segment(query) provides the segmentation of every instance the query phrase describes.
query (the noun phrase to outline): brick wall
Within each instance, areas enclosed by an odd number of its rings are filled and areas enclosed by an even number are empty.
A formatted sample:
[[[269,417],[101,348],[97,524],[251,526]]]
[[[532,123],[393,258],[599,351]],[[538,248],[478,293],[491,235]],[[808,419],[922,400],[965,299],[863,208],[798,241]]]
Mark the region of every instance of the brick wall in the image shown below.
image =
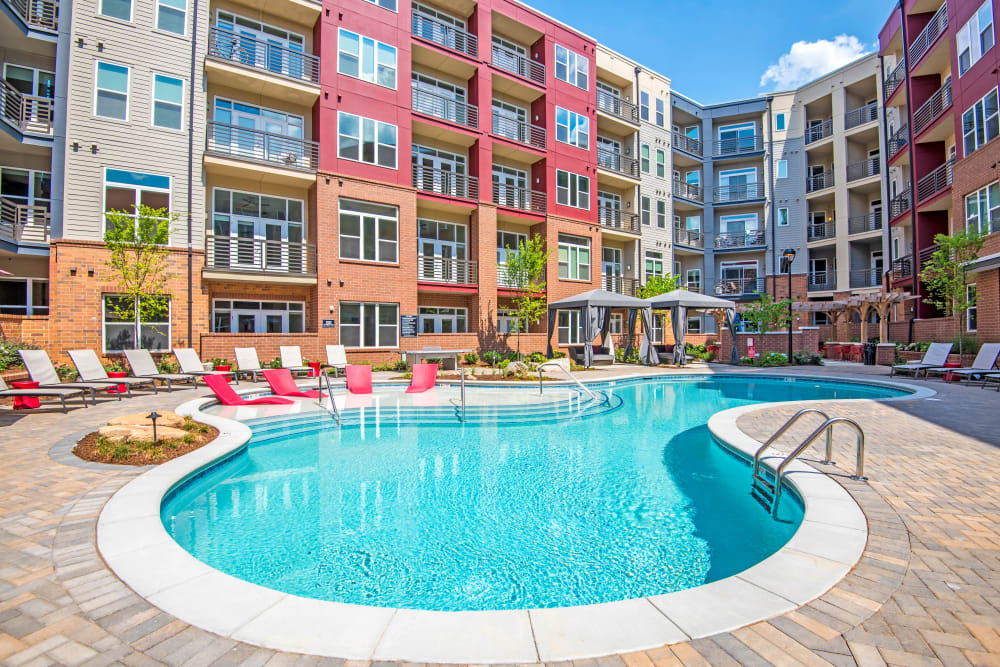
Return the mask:
[[[44,349],[49,347],[49,316],[28,316],[4,314],[0,314],[0,340],[5,341],[30,344]]]
[[[736,333],[736,340],[739,357],[748,356],[747,345],[748,339],[754,338],[756,352],[762,356],[772,352],[787,354],[788,348],[788,337],[787,332],[775,332],[764,334],[758,334]],[[819,330],[815,328],[806,328],[792,333],[793,343],[793,352],[805,350],[818,354],[819,342]],[[720,359],[728,360],[732,342],[731,334],[728,329],[723,329],[720,346]]]

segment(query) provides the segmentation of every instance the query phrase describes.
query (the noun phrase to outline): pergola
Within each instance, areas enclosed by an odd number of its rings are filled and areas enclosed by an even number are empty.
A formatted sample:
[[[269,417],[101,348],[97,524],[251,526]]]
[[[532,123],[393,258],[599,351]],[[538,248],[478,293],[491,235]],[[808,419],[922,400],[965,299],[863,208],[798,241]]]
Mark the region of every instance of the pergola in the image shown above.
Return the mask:
[[[796,302],[792,304],[793,312],[820,313],[825,313],[832,324],[837,325],[842,318],[848,318],[854,311],[859,314],[861,325],[861,333],[860,338],[862,342],[868,341],[868,317],[873,310],[879,315],[879,337],[882,342],[887,342],[889,338],[888,329],[888,314],[891,307],[897,304],[916,298],[909,293],[899,292],[883,292],[853,295],[844,300],[824,301]]]

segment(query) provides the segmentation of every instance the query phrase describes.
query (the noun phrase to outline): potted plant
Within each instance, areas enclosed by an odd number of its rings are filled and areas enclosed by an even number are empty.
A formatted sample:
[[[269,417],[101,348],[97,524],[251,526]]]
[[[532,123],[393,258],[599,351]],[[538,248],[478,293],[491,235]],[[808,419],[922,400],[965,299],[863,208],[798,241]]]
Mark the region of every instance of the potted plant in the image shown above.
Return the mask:
[[[230,363],[227,359],[223,358],[214,358],[209,361],[213,364],[213,369],[217,371],[230,371],[232,367]]]
[[[104,367],[109,378],[120,378],[127,377],[128,373],[124,364],[118,360],[112,360],[105,364]],[[123,393],[127,392],[127,385],[121,384],[108,389],[108,393]]]

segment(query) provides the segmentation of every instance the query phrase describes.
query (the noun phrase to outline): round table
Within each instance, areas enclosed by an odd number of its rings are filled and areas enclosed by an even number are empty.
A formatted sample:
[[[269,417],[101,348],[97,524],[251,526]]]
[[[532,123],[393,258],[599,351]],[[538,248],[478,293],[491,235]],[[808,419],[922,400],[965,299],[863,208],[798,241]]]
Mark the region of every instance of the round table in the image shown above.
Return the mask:
[[[35,396],[14,396],[13,409],[17,410],[38,408],[41,405],[39,399]],[[14,381],[9,384],[12,389],[31,389],[38,388],[39,383],[34,381]]]

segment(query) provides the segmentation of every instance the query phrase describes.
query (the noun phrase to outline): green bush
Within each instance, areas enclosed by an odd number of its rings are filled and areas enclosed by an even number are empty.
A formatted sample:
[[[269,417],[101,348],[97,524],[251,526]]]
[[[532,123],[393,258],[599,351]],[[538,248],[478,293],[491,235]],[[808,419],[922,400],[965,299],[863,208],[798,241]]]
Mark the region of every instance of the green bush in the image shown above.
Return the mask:
[[[108,362],[103,365],[106,372],[110,373],[115,372],[127,372],[128,370],[125,364],[120,361],[116,359]]]
[[[504,371],[507,367],[511,362],[512,361],[508,359],[504,359],[499,362],[499,368]]]
[[[802,350],[793,354],[793,358],[796,363],[802,365],[823,365],[823,360],[820,355],[809,351]]]
[[[214,368],[220,366],[230,365],[229,360],[224,358],[213,358],[209,360],[213,367]]]
[[[39,349],[32,345],[18,342],[0,341],[0,371],[4,371],[13,368],[17,368],[24,365],[17,350],[28,349]]]
[[[552,359],[559,359],[567,357],[565,352],[560,350],[557,350],[552,353]]]
[[[277,357],[271,361],[266,366],[271,369],[281,369],[282,365],[280,357]]]
[[[757,367],[770,367],[788,365],[788,359],[786,355],[781,353],[772,352],[757,358],[742,357],[740,361],[741,365],[751,365]]]
[[[615,358],[616,362],[621,363],[624,359],[624,348],[615,348]]]
[[[157,364],[158,371],[161,373],[171,374],[175,374],[179,372],[179,364],[175,361],[168,358],[164,357]]]
[[[498,351],[492,350],[488,350],[483,353],[482,357],[483,361],[489,365],[494,367],[501,361],[502,355]]]
[[[73,381],[78,378],[78,372],[71,366],[63,364],[57,364],[55,367],[55,371],[61,382]]]
[[[466,365],[475,365],[479,360],[479,355],[475,352],[465,353],[463,358]]]
[[[974,334],[963,334],[952,339],[953,346],[952,353],[958,353],[960,348],[964,354],[974,354],[978,353],[980,343]]]
[[[506,353],[505,358],[509,361],[517,361],[519,360],[519,356],[518,352],[514,351],[513,351]]]
[[[544,353],[540,352],[534,352],[527,356],[527,360],[532,363],[538,364],[542,363],[546,361],[546,357]]]

